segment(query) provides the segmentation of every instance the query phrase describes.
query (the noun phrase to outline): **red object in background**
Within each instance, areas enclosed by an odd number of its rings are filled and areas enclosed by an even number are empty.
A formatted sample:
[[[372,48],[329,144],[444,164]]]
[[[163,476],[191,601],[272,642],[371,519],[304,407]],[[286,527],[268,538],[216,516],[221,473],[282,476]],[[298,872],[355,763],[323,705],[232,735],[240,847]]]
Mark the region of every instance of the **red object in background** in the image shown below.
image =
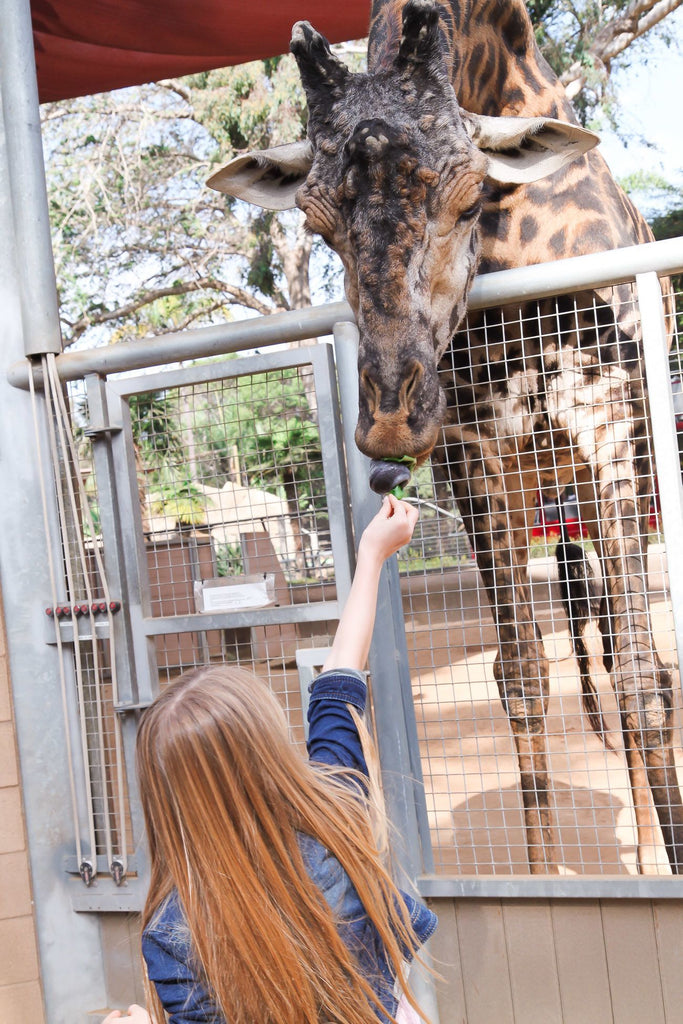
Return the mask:
[[[558,505],[557,501],[553,499],[544,499],[541,492],[537,492],[537,508],[532,531],[532,537],[546,537],[555,538],[559,536],[561,530]],[[564,518],[570,538],[575,541],[579,536],[586,538],[590,535],[587,528],[580,520],[578,505],[575,494],[570,494],[563,499],[564,511]],[[659,512],[659,496],[657,492],[650,508],[649,529],[657,533],[660,529]]]
[[[32,18],[40,102],[53,101],[227,66],[288,53],[292,26],[298,20],[310,20],[332,43],[366,37],[371,16],[368,0],[348,0],[344,3],[333,3],[328,0],[261,0],[259,5],[245,4],[243,0],[125,0],[121,2],[93,3],[88,0],[31,0]]]
[[[532,537],[555,537],[559,536],[561,528],[558,502],[554,499],[545,499],[539,490],[536,498],[537,508],[532,533]],[[570,537],[574,539],[588,536],[588,532],[585,526],[581,524],[577,501],[574,494],[569,494],[561,499],[563,503],[563,517]]]

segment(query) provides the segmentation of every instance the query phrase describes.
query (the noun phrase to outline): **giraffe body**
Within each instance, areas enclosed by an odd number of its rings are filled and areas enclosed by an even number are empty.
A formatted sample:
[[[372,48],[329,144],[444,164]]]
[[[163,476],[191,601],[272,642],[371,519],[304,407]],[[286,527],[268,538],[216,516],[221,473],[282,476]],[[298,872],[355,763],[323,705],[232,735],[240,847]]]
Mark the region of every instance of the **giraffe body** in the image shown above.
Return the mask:
[[[517,746],[531,872],[557,871],[548,776],[545,718],[548,699],[548,664],[532,611],[527,569],[534,500],[538,488],[574,485],[601,560],[604,589],[600,618],[604,656],[618,699],[642,851],[651,835],[650,790],[673,871],[683,865],[683,810],[673,757],[671,678],[652,651],[644,562],[650,470],[639,329],[627,287],[523,304],[471,315],[461,331],[473,275],[649,241],[647,225],[614,182],[604,162],[580,127],[557,79],[538,52],[523,0],[407,0],[373,0],[367,74],[353,75],[331,52],[325,40],[304,21],[293,28],[292,45],[309,103],[309,141],[281,162],[275,152],[240,158],[209,182],[250,199],[252,186],[296,197],[310,229],[322,235],[343,260],[346,292],[359,328],[359,416],[355,441],[372,459],[432,458],[441,464],[460,506],[492,607],[500,647],[493,671]],[[247,186],[229,180],[246,172]]]

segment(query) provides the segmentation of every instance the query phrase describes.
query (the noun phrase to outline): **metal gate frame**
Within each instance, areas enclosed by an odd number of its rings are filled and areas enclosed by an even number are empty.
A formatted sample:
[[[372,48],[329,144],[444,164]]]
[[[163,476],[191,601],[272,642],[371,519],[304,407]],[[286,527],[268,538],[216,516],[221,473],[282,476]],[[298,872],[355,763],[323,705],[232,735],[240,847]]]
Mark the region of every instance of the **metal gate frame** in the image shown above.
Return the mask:
[[[338,617],[351,582],[354,559],[350,509],[359,531],[380,504],[367,485],[367,469],[352,440],[356,414],[344,416],[345,443],[352,445],[349,473],[354,498],[349,500],[333,347],[326,343],[105,381],[95,374],[85,375],[89,420],[85,432],[91,438],[101,520],[104,561],[110,589],[121,597],[122,612],[111,620],[117,652],[119,699],[114,711],[122,720],[127,778],[136,854],[128,863],[137,874],[121,889],[102,876],[95,889],[83,889],[72,897],[77,910],[140,910],[145,891],[147,870],[134,768],[134,753],[137,713],[149,705],[159,691],[153,639],[166,634],[203,633],[209,630],[324,621]],[[303,366],[312,367],[318,404],[318,419],[338,600],[247,611],[152,616],[128,401],[132,395]],[[395,860],[403,875],[413,883],[420,872],[430,867],[426,803],[420,781],[419,753],[402,624],[398,572],[394,563],[384,570],[370,662],[376,701],[375,713],[390,819],[403,844]],[[355,324],[337,324],[338,350],[347,353],[348,375],[355,373]],[[398,675],[403,701],[394,701]],[[66,636],[70,625],[59,623]],[[351,394],[358,390],[354,379]]]

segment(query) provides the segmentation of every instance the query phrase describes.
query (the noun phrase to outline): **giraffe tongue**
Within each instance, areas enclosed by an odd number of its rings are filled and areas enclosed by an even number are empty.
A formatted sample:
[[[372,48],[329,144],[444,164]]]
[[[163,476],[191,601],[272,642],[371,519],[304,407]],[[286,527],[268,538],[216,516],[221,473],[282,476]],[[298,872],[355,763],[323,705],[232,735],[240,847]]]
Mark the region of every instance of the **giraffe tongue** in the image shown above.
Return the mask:
[[[377,460],[372,460],[370,464],[369,483],[372,490],[381,495],[389,493],[397,487],[403,487],[410,480],[411,472],[407,465],[391,461]]]

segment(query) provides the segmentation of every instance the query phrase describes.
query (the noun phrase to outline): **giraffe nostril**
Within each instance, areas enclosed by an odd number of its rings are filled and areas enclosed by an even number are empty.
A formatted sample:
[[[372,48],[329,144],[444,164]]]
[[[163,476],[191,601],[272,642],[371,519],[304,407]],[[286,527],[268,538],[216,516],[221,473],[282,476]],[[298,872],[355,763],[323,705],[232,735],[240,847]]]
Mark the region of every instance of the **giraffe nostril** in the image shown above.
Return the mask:
[[[407,369],[404,381],[400,391],[399,400],[401,406],[408,415],[412,410],[418,397],[420,385],[424,375],[424,366],[416,360],[413,360]]]
[[[367,369],[363,368],[360,374],[360,392],[364,394],[369,414],[374,415],[379,408],[380,402],[380,389]]]

